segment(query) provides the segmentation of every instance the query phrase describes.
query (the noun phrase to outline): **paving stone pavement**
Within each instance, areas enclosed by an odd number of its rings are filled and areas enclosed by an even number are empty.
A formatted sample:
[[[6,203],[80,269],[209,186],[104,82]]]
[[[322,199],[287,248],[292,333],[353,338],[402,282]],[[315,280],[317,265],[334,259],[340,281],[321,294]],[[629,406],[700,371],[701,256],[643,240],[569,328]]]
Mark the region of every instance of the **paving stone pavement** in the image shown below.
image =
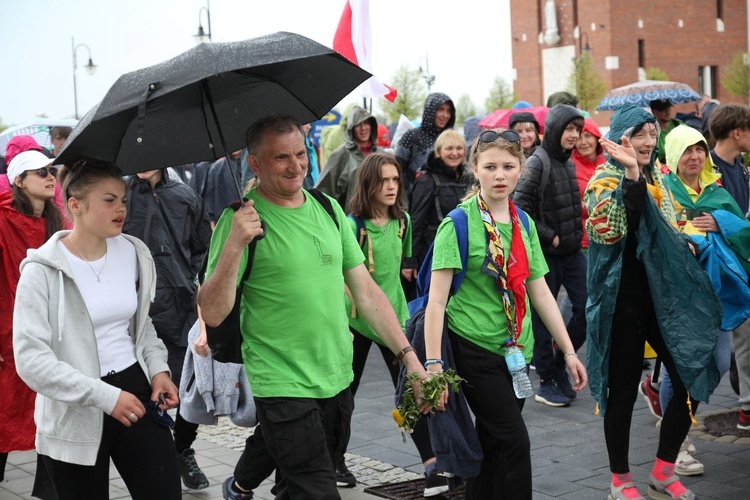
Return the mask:
[[[531,438],[534,499],[600,500],[606,498],[610,478],[601,417],[594,415],[595,404],[585,388],[569,408],[550,408],[528,399],[523,413]],[[419,478],[424,471],[416,449],[410,440],[405,444],[391,416],[393,405],[393,389],[379,351],[372,349],[355,402],[356,406],[352,423],[352,435],[347,456],[347,464],[358,480],[356,488],[339,490],[344,500],[376,498],[362,491],[368,486]],[[705,464],[704,476],[683,478],[683,482],[702,500],[750,500],[750,445],[745,437],[730,443],[706,435],[699,426],[690,430],[697,449],[696,457]],[[203,426],[194,446],[198,463],[209,478],[211,487],[202,491],[183,490],[183,499],[221,500],[221,484],[232,472],[249,431],[224,421],[217,427]],[[634,478],[644,494],[644,485],[656,452],[658,431],[643,399],[639,396],[635,409],[631,434],[630,457]],[[29,499],[36,460],[34,452],[16,452],[9,455],[5,481],[0,482],[0,500]],[[737,408],[737,399],[725,377],[708,405],[700,405],[697,416]],[[116,470],[111,467],[110,497],[114,500],[130,498]],[[267,480],[255,491],[257,500],[271,500],[271,480]],[[532,381],[538,388],[538,378],[532,370]]]

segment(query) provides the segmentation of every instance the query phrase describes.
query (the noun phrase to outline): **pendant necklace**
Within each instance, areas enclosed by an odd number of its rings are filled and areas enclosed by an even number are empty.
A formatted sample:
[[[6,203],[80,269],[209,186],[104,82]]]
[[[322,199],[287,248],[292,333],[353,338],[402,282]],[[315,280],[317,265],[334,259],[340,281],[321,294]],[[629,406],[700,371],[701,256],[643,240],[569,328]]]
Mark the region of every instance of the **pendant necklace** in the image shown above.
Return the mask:
[[[103,272],[106,265],[108,252],[105,250],[104,258],[104,262],[100,271],[97,273],[94,268],[89,261],[81,252],[76,246],[71,235],[68,238],[71,244],[78,255],[87,265],[91,270],[94,275],[95,275],[97,282],[100,282],[100,277]]]

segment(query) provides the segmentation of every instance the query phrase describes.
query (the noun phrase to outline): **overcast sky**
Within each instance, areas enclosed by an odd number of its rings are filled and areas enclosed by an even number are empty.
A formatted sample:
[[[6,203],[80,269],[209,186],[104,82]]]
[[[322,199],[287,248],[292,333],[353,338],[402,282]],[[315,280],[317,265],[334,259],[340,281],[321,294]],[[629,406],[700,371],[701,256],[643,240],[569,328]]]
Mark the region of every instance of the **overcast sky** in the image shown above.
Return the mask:
[[[72,41],[89,46],[97,71],[92,77],[83,68],[89,59],[85,46],[77,49],[78,110],[81,116],[100,100],[121,74],[166,60],[194,46],[201,7],[207,6],[204,0],[1,0],[2,24],[0,35],[2,74],[0,81],[0,117],[5,125],[22,124],[43,112],[51,118],[69,118],[74,116]],[[369,0],[373,46],[373,71],[385,84],[390,81],[399,66],[404,65],[416,69],[429,63],[429,71],[437,77],[431,91],[445,92],[456,101],[461,94],[468,93],[476,105],[482,106],[495,77],[501,76],[510,82],[512,77],[509,11],[509,0],[467,0],[445,3],[432,0]],[[213,42],[242,40],[278,31],[299,33],[330,47],[345,1],[341,0],[209,0]],[[362,100],[356,92],[344,101]],[[200,14],[206,29],[205,13]]]

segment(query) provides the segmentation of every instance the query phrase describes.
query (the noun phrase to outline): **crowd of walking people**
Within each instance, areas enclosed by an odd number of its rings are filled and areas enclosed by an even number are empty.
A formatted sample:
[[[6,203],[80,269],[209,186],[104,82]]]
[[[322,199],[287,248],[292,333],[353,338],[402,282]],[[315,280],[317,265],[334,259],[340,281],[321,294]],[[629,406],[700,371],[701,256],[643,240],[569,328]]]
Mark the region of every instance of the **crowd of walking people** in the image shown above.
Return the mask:
[[[652,101],[650,110],[626,104],[614,113],[607,135],[575,106],[575,95],[556,94],[543,123],[520,105],[505,129],[456,130],[456,108],[448,95],[432,92],[425,101],[421,124],[405,132],[395,145],[371,111],[353,104],[314,146],[309,128],[290,116],[270,115],[248,125],[245,147],[216,162],[150,170],[124,177],[117,165],[90,157],[59,166],[54,159],[71,130],[53,130],[53,151],[45,151],[29,136],[14,137],[8,144],[0,196],[0,482],[9,452],[36,449],[38,457],[33,496],[46,499],[107,498],[111,459],[133,498],[181,498],[181,487],[200,490],[210,485],[191,448],[199,429],[225,415],[238,425],[253,427],[233,474],[221,485],[225,499],[250,499],[260,483],[275,472],[276,498],[337,499],[338,489],[358,483],[345,461],[357,393],[372,345],[377,346],[395,387],[404,379],[414,389],[422,415],[410,435],[424,465],[425,498],[463,487],[467,499],[532,499],[531,445],[522,412],[527,396],[553,410],[573,404],[579,391],[589,385],[603,423],[611,473],[610,500],[644,499],[629,469],[630,426],[639,391],[660,421],[660,436],[647,486],[650,499],[695,499],[678,477],[705,473],[686,434],[700,402],[706,402],[734,359],[739,379],[739,429],[750,430],[750,246],[750,177],[741,154],[750,152],[750,108],[735,104],[704,106],[706,120],[677,121],[668,100]],[[466,404],[475,418],[466,442],[474,443],[472,467],[457,467],[452,435],[430,438],[435,411],[451,415]],[[408,302],[426,292],[416,285],[420,268],[432,275],[422,328],[407,339]],[[447,389],[434,400],[422,399],[421,384],[450,370],[463,379],[458,394]],[[213,335],[234,320],[237,329],[235,358],[219,362]],[[646,344],[658,355],[657,369],[642,382]],[[527,392],[531,367],[540,377],[539,388]],[[238,201],[233,179],[242,179],[243,199]],[[566,294],[562,314],[557,299],[563,288]]]

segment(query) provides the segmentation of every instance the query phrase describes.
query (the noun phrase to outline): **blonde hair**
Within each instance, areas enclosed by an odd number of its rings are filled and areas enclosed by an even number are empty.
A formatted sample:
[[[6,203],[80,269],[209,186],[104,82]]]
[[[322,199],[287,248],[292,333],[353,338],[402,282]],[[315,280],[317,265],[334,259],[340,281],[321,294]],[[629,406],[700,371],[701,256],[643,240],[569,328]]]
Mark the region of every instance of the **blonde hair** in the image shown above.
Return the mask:
[[[492,142],[485,142],[479,139],[484,131],[478,135],[472,146],[470,154],[470,159],[472,170],[476,168],[478,164],[478,158],[480,154],[490,149],[495,148],[509,152],[519,160],[520,169],[523,169],[526,159],[519,141],[511,142],[499,135],[506,130],[502,128],[491,129],[498,135]],[[465,200],[479,193],[479,187],[478,182],[476,178],[467,195],[462,199]]]
[[[434,152],[435,158],[439,158],[440,154],[440,150],[445,146],[452,144],[462,145],[465,150],[467,146],[466,141],[462,134],[452,129],[446,129],[438,136],[435,143]]]

